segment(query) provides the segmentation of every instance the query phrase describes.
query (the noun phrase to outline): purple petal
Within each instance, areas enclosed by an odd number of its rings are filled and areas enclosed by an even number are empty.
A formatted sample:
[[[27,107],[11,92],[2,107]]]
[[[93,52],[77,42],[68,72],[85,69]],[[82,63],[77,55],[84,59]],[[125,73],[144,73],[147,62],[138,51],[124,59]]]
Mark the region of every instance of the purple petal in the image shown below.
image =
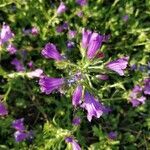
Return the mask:
[[[28,137],[28,133],[27,133],[20,131],[16,131],[14,134],[14,135],[16,142],[20,142],[24,140]]]
[[[93,116],[97,118],[99,118],[104,112],[103,113],[104,109],[104,106],[99,102],[91,95],[89,94],[91,93],[86,92],[85,95],[84,99],[85,99],[84,103],[80,106],[86,109],[88,114],[87,115],[87,119],[91,122]]]
[[[111,70],[115,71],[116,72],[121,76],[125,75],[124,74],[124,69],[126,69],[128,62],[129,57],[123,57],[125,58],[121,58],[117,60],[111,62],[107,64],[107,67]]]
[[[45,93],[46,94],[50,94],[51,92],[55,90],[59,90],[59,88],[63,85],[65,81],[64,78],[53,78],[45,76],[44,76],[40,78],[39,83],[41,91]]]
[[[82,93],[82,86],[79,85],[79,87],[78,85],[73,94],[72,101],[72,105],[76,107],[78,105],[81,103]]]
[[[57,14],[61,14],[65,12],[67,10],[66,5],[62,2],[61,2],[57,10]]]
[[[87,48],[89,44],[89,43],[92,33],[93,32],[89,30],[85,30],[83,27],[82,32],[82,46],[84,49],[88,49]]]
[[[7,51],[11,54],[15,54],[17,50],[15,46],[11,44],[9,44],[7,48]]]
[[[0,35],[0,45],[1,45],[6,42],[14,36],[14,35],[11,30],[9,26],[5,24],[3,24]]]
[[[91,35],[90,39],[87,52],[87,57],[90,59],[95,58],[93,57],[97,54],[96,53],[101,46],[103,41],[103,36],[98,34],[99,33],[95,33],[95,32]]]
[[[51,43],[50,43],[46,44],[46,45],[42,51],[42,55],[46,58],[52,58],[58,61],[62,60],[63,58],[58,51],[55,45]]]
[[[25,130],[24,122],[24,118],[19,119],[15,120],[14,120],[12,124],[12,127],[16,129],[16,130],[23,131]]]

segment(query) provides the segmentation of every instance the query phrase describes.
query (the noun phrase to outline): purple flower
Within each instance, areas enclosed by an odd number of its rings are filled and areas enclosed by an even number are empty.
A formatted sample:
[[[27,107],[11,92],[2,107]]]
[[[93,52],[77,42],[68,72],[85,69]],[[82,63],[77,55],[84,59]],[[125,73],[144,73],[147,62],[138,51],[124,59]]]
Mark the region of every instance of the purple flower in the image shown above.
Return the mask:
[[[63,24],[56,27],[56,31],[59,33],[63,32],[63,31],[68,29],[68,24],[69,23],[65,22]]]
[[[7,51],[11,54],[15,54],[17,50],[15,46],[11,44],[9,44],[7,48]]]
[[[24,140],[28,137],[28,133],[20,131],[16,131],[14,134],[14,135],[16,142],[20,142]]]
[[[4,104],[0,102],[0,116],[3,116],[8,114],[8,112]]]
[[[23,65],[19,60],[15,58],[15,60],[14,58],[11,62],[11,64],[15,66],[15,68],[18,72],[26,70],[25,69]]]
[[[87,0],[76,0],[76,3],[82,6],[86,5],[87,4]]]
[[[42,51],[42,55],[46,58],[50,58],[54,59],[58,61],[62,60],[63,58],[58,51],[55,45],[51,43],[48,43],[48,45],[47,43]]]
[[[77,142],[71,137],[67,137],[66,139],[65,137],[65,142],[68,143],[70,143],[72,146],[72,150],[81,150],[81,148]]]
[[[39,32],[37,28],[35,27],[34,26],[31,30],[31,34],[33,35],[37,35]]]
[[[144,80],[144,85],[145,83],[144,88],[144,94],[146,95],[150,95],[150,78],[148,78]]]
[[[11,30],[9,26],[5,24],[3,24],[0,35],[0,45],[1,45],[6,42],[14,36],[14,35]]]
[[[72,105],[76,107],[78,105],[81,103],[82,95],[82,86],[79,85],[79,87],[78,85],[73,94],[72,101]]]
[[[103,37],[105,37],[103,35],[99,35],[99,34],[95,32],[91,35],[90,40],[88,45],[87,56],[90,60],[91,59],[94,58],[98,50],[101,46],[103,41]]]
[[[31,78],[37,77],[38,78],[43,74],[43,70],[41,69],[37,69],[35,70],[27,73],[27,75],[30,79]]]
[[[130,102],[131,102],[133,107],[137,107],[138,105],[143,104],[145,103],[146,97],[145,98],[142,94],[142,89],[143,91],[142,87],[141,87],[138,85],[136,85],[133,89],[130,95]]]
[[[104,106],[90,94],[91,93],[85,92],[84,100],[85,98],[85,100],[81,106],[81,107],[86,109],[88,114],[87,115],[87,119],[91,122],[93,116],[97,117],[95,118],[100,118],[98,117],[102,116],[103,113],[107,113],[109,110]]]
[[[121,18],[126,22],[128,21],[129,17],[130,16],[126,15]]]
[[[82,32],[82,47],[85,49],[87,49],[89,43],[92,33],[93,32],[89,30],[85,30],[83,27]]]
[[[99,74],[101,75],[97,75],[96,77],[101,80],[108,80],[109,79],[108,75],[104,74]]]
[[[34,64],[33,66],[33,61],[32,61],[28,62],[27,66],[28,65],[30,69],[33,68]]]
[[[40,78],[39,83],[41,91],[45,93],[45,94],[49,94],[53,91],[55,90],[59,90],[64,83],[65,83],[65,79],[63,78],[53,78],[45,76],[44,76]]]
[[[79,117],[75,117],[72,122],[73,125],[77,126],[81,123],[81,119]]]
[[[114,140],[117,138],[117,133],[112,131],[108,134],[109,139]]]
[[[70,39],[74,38],[76,36],[77,32],[78,31],[73,30],[69,30],[68,35]]]
[[[67,44],[67,48],[71,49],[72,48],[76,45],[75,44],[73,41],[68,41]]]
[[[107,64],[107,67],[111,70],[115,71],[116,72],[121,76],[125,75],[124,74],[124,69],[126,69],[128,63],[129,57],[125,57],[121,58],[117,60],[111,62]]]
[[[12,127],[17,130],[21,131],[25,131],[24,120],[24,118],[22,118],[20,119],[14,120],[12,124]]]
[[[65,12],[67,8],[66,9],[66,5],[62,2],[61,2],[57,10],[57,14],[61,14]]]

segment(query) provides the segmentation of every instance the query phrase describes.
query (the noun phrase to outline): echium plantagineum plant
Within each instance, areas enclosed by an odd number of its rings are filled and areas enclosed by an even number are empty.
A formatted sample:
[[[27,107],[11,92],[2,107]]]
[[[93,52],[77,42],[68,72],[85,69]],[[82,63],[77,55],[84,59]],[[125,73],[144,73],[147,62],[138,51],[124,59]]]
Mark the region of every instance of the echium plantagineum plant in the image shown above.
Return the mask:
[[[94,117],[99,118],[104,114],[108,113],[112,110],[110,108],[106,106],[99,100],[99,96],[92,84],[92,78],[96,78],[104,80],[108,80],[109,73],[113,72],[121,76],[125,75],[125,69],[127,68],[129,57],[125,56],[116,60],[107,62],[103,62],[102,60],[100,48],[101,48],[103,43],[108,41],[110,36],[106,35],[102,35],[96,32],[92,32],[91,30],[87,30],[83,28],[82,31],[82,39],[80,43],[79,51],[81,55],[81,60],[78,60],[76,64],[70,61],[60,53],[58,49],[54,43],[47,43],[43,49],[41,53],[45,58],[49,59],[53,59],[55,60],[58,67],[63,65],[67,71],[68,75],[65,77],[58,78],[54,77],[50,77],[46,75],[42,75],[39,80],[39,82],[40,88],[42,92],[48,95],[57,90],[58,91],[62,91],[66,92],[69,87],[71,86],[75,89],[72,93],[72,104],[74,108],[79,109],[77,108],[82,108],[86,110],[87,112],[87,118],[90,123]]]

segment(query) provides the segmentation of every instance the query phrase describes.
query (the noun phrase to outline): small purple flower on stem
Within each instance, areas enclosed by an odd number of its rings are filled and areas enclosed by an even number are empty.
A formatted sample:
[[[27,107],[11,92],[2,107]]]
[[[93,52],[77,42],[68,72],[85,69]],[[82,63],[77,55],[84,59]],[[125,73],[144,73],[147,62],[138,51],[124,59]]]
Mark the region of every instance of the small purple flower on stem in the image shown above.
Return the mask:
[[[97,75],[96,77],[101,80],[108,80],[109,79],[108,75],[104,74],[99,74],[101,75]]]
[[[16,142],[20,142],[24,140],[28,137],[28,133],[20,131],[16,131],[14,134],[15,140]]]
[[[82,6],[87,5],[87,0],[76,0],[76,3]]]
[[[67,44],[67,48],[70,49],[74,47],[75,45],[76,44],[72,41],[68,41]]]
[[[61,2],[57,10],[57,14],[61,14],[65,12],[67,9],[66,5],[62,2]]]
[[[81,119],[79,117],[75,117],[72,122],[73,125],[77,126],[81,123]]]
[[[4,116],[8,114],[8,112],[4,104],[0,102],[0,116]]]
[[[5,24],[3,24],[0,35],[0,45],[1,45],[6,42],[14,36],[14,32],[13,34],[9,26]]]
[[[66,143],[70,143],[72,146],[72,150],[81,150],[81,148],[77,142],[71,137],[66,137],[65,140]]]
[[[90,60],[91,59],[94,58],[98,50],[101,46],[103,41],[104,36],[99,34],[95,32],[91,35],[90,40],[88,45],[87,56]]]
[[[15,66],[15,69],[19,72],[26,70],[25,69],[23,65],[19,60],[15,58],[15,60],[14,58],[11,62],[11,64]]]
[[[15,54],[17,50],[15,46],[11,44],[10,43],[7,47],[7,51],[11,54]]]
[[[143,104],[145,103],[146,97],[143,96],[142,93],[143,90],[142,87],[141,87],[138,85],[136,85],[133,89],[130,95],[130,102],[131,102],[133,107],[137,107],[138,105]]]
[[[30,67],[28,68],[32,69],[34,67],[33,62],[34,61],[30,61],[30,63],[29,61],[27,65]]]
[[[43,75],[43,70],[41,69],[37,69],[35,70],[27,73],[27,76],[30,78],[38,77],[37,78],[41,77],[42,73]]]
[[[111,70],[115,71],[116,72],[121,76],[125,75],[124,74],[124,71],[126,68],[128,64],[129,57],[124,57],[122,58],[121,58],[117,60],[111,62],[106,65],[108,69],[109,68]]]
[[[40,78],[39,83],[41,91],[45,93],[45,94],[49,94],[53,91],[55,90],[59,90],[64,83],[65,83],[65,79],[63,78],[53,78],[45,76],[44,76]]]
[[[39,32],[37,28],[36,27],[32,27],[31,32],[31,34],[36,36],[36,34],[37,36]]]
[[[117,138],[117,133],[112,131],[108,134],[109,139],[114,140]]]
[[[68,33],[69,38],[71,39],[75,37],[77,33],[77,31],[73,30],[69,30]]]
[[[19,119],[15,120],[14,120],[12,124],[12,127],[17,130],[22,131],[26,130],[25,129],[24,122],[24,118]]]
[[[109,110],[104,106],[97,100],[88,92],[85,92],[84,100],[85,98],[85,100],[81,106],[81,107],[86,109],[88,114],[87,115],[87,119],[91,122],[93,116],[97,118],[100,118],[98,117],[102,116],[103,113],[107,113]]]
[[[58,61],[62,60],[63,58],[58,51],[55,45],[51,43],[48,43],[48,45],[47,43],[42,51],[42,55],[46,58],[50,58],[54,59]]]
[[[83,48],[86,49],[87,49],[87,48],[89,44],[89,43],[92,33],[93,32],[89,30],[85,30],[83,27],[82,32],[82,43],[81,43]]]
[[[78,85],[73,94],[72,101],[72,105],[76,107],[78,105],[81,103],[82,95],[82,86],[79,85],[79,87]]]
[[[150,78],[148,78],[144,80],[144,94],[146,95],[150,95]]]

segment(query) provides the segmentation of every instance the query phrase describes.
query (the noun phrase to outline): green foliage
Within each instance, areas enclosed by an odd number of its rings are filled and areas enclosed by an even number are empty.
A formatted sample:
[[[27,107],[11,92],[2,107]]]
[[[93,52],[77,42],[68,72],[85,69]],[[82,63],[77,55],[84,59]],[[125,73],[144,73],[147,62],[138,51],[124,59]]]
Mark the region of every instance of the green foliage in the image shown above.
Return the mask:
[[[147,95],[147,103],[136,108],[132,107],[129,101],[129,95],[134,85],[139,84],[141,85],[144,78],[148,77],[148,72],[135,71],[131,71],[130,66],[126,71],[126,76],[121,77],[112,72],[106,70],[105,65],[108,62],[122,56],[130,56],[129,66],[134,64],[141,65],[146,65],[150,59],[150,0],[130,0],[122,1],[116,0],[112,1],[106,0],[89,0],[87,6],[81,7],[75,3],[75,0],[68,0],[64,1],[68,7],[68,11],[60,16],[56,16],[56,10],[59,5],[58,1],[38,0],[0,0],[0,24],[6,22],[11,28],[15,35],[13,42],[16,46],[18,50],[17,57],[24,60],[23,62],[27,72],[31,70],[26,65],[30,60],[34,60],[35,68],[42,68],[45,74],[54,77],[65,77],[69,78],[68,73],[72,74],[80,67],[86,70],[86,66],[90,70],[94,77],[87,76],[90,82],[84,82],[84,86],[92,87],[92,93],[96,95],[101,101],[112,109],[111,113],[103,116],[98,119],[94,119],[90,124],[86,118],[86,112],[73,108],[71,104],[71,95],[75,86],[71,87],[67,87],[65,93],[61,95],[57,93],[49,95],[42,94],[39,87],[37,79],[28,79],[25,74],[15,72],[13,67],[10,63],[14,56],[9,56],[5,48],[0,48],[0,97],[7,105],[9,112],[8,116],[0,118],[0,149],[5,150],[9,149],[16,150],[58,150],[71,149],[70,145],[65,143],[65,137],[70,136],[75,138],[84,150],[148,150],[150,147],[150,99]],[[105,57],[102,62],[93,62],[93,64],[103,64],[99,67],[90,66],[86,60],[78,61],[81,56],[86,56],[82,48],[79,52],[81,37],[81,29],[84,27],[88,29],[95,30],[103,34],[110,34],[110,39],[106,44],[102,46],[101,51],[105,53]],[[28,129],[34,130],[34,140],[16,143],[13,136],[14,131],[11,125],[13,120],[21,117],[25,118],[25,123]],[[56,62],[44,59],[41,55],[41,51],[44,45],[49,42],[55,43],[62,54],[68,54],[70,60],[62,62]],[[67,36],[66,32],[57,34],[56,29],[63,21],[67,21],[71,29],[77,30],[77,36],[75,39],[76,47],[70,52],[66,46]],[[92,72],[103,73],[101,69],[105,69],[110,76],[110,79],[106,81],[101,81],[95,78],[95,74]],[[34,26],[39,30],[38,36],[25,36],[22,31],[25,28],[30,28]],[[74,116],[80,116],[82,121],[77,128],[72,125],[72,120]],[[114,141],[108,138],[109,131],[117,131],[117,137]],[[76,15],[79,10],[83,11],[84,17],[80,18]],[[27,50],[27,54],[26,59],[22,54],[23,49]],[[126,14],[130,18],[126,21],[122,20]],[[75,62],[77,65],[72,64]]]

